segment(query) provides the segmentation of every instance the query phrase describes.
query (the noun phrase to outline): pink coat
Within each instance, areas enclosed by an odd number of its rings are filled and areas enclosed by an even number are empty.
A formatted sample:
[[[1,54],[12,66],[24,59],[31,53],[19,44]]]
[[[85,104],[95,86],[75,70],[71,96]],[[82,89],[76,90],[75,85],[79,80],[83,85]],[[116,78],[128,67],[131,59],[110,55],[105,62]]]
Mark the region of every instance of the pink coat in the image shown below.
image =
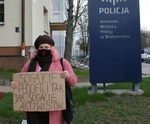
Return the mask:
[[[67,60],[63,58],[63,62],[64,70],[68,70],[68,71],[70,74],[70,78],[66,80],[66,81],[68,85],[68,86],[73,87],[76,85],[78,79],[76,75],[74,73],[72,68],[70,64]],[[53,111],[49,112],[49,124],[64,124],[64,120],[62,111]],[[60,59],[58,57],[58,59],[54,61],[54,59],[52,62],[50,66],[49,71],[62,71],[62,67],[60,63]],[[22,69],[22,72],[28,72],[28,68],[29,68],[30,61],[28,61],[24,66]],[[38,63],[37,63],[36,67],[36,71],[37,73],[40,67]]]

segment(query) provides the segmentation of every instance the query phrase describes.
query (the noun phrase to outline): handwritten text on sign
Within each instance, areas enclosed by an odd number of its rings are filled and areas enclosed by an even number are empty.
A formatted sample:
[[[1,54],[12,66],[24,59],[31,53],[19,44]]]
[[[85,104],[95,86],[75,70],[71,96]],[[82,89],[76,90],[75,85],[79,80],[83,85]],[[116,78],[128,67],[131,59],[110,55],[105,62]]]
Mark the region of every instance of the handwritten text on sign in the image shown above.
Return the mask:
[[[15,88],[13,94],[14,110],[17,111],[47,111],[62,110],[66,109],[65,92],[65,79],[61,78],[60,75],[61,72],[26,72],[24,73],[17,73],[13,74],[13,81],[17,82],[18,84],[17,88]]]

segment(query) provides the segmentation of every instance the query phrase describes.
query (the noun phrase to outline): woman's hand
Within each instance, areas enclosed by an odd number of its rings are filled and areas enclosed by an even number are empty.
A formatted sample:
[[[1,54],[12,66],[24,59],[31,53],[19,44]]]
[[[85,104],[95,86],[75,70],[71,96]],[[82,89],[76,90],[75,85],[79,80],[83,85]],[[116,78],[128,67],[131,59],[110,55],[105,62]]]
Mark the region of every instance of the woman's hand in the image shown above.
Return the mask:
[[[70,73],[66,70],[62,72],[61,75],[62,78],[69,79],[70,77]]]
[[[14,90],[17,86],[17,82],[13,82],[12,80],[11,85],[11,86]]]

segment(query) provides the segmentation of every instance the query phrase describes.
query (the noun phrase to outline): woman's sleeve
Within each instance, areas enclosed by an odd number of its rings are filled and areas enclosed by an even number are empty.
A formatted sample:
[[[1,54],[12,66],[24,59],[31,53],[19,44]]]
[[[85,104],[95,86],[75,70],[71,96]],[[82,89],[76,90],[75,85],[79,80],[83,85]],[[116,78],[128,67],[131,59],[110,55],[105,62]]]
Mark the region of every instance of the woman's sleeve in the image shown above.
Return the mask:
[[[66,70],[70,73],[70,77],[67,79],[66,80],[66,81],[68,85],[68,86],[73,87],[76,85],[78,79],[74,72],[70,63],[65,59],[63,59],[63,62],[64,70]]]

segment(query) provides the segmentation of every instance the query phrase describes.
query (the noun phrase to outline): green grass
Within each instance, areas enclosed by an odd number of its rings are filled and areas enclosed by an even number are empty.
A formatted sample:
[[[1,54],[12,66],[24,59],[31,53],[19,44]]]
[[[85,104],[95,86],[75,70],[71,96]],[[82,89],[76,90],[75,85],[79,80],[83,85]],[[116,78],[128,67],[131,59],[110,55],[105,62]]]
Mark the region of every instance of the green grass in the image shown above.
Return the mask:
[[[25,117],[24,116],[22,112],[14,112],[13,109],[13,94],[11,93],[4,93],[4,97],[0,100],[0,106],[1,104],[0,111],[0,124],[21,124],[21,120]]]
[[[140,85],[140,88],[144,91],[144,95],[129,95],[131,94],[116,95],[112,93],[107,92],[103,94],[88,94],[88,90],[92,88],[90,87],[86,87],[80,88],[78,87],[72,88],[73,98],[74,98],[75,110],[75,116],[73,120],[72,124],[120,124],[150,124],[150,116],[149,118],[150,110],[150,89],[149,91],[150,83],[150,78],[143,78],[143,80]],[[13,109],[12,97],[12,93],[4,93],[4,98],[0,100],[0,105],[3,107],[0,107],[0,123],[11,124],[20,124],[20,123],[24,117],[23,113],[21,112],[14,112]],[[130,83],[119,83],[107,86],[107,89],[130,89],[132,88],[132,84]],[[102,89],[102,87],[98,87],[98,89]]]
[[[140,89],[144,90],[144,95],[132,95],[128,94],[116,95],[110,92],[102,94],[88,94],[88,90],[91,90],[91,87],[84,87],[80,88],[78,87],[72,88],[73,98],[74,98],[75,110],[75,116],[72,122],[72,124],[150,124],[150,77],[145,77],[147,78],[143,78],[141,83],[140,84]],[[13,97],[12,99],[13,94],[11,93],[4,93],[4,98],[0,100],[0,124],[21,124],[21,120],[25,118],[23,112],[14,112],[13,109]],[[109,85],[108,84],[107,89],[131,89],[132,87],[132,83],[114,83],[116,84]],[[103,89],[103,87],[98,87],[98,89]],[[83,71],[81,70],[77,70],[77,72],[79,71]]]
[[[0,69],[0,78],[2,78],[12,80],[12,76],[14,72],[15,73],[18,71],[14,70],[9,70],[1,68]],[[82,69],[73,68],[73,69],[75,73],[78,77],[89,77],[89,71],[87,68],[86,70]]]
[[[79,77],[89,77],[89,69],[81,69],[73,68],[75,74]]]
[[[0,69],[0,78],[12,80],[12,76],[14,72],[15,73],[18,71],[14,70],[9,70],[1,68]]]

